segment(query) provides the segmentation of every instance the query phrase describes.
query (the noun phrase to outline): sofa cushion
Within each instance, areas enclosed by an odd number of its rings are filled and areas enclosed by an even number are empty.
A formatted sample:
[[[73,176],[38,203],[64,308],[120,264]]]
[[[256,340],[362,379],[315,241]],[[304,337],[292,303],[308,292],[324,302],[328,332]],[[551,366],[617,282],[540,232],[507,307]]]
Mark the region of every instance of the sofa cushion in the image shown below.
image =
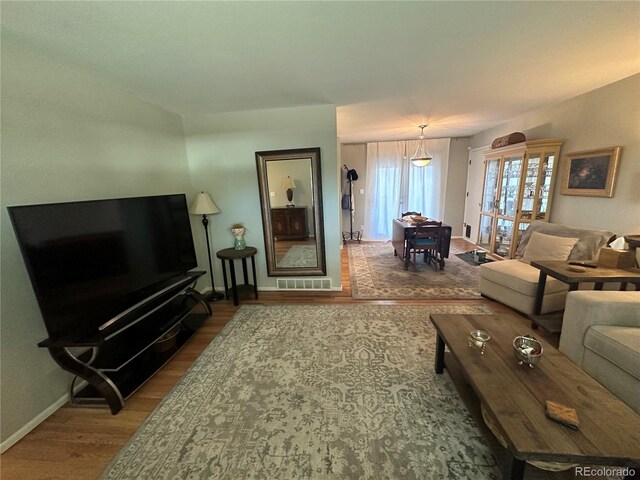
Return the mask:
[[[539,232],[533,232],[524,253],[522,260],[528,263],[532,261],[543,261],[556,260],[563,261],[567,260],[572,249],[578,240],[577,238],[563,237],[543,234]]]
[[[615,238],[615,233],[608,231],[587,229],[539,221],[533,221],[525,231],[520,238],[515,257],[522,258],[533,233],[538,232],[545,234],[578,239],[569,256],[569,260],[593,260],[597,259],[600,248]]]
[[[640,378],[640,328],[632,327],[601,325],[594,325],[588,329],[585,335],[584,342],[585,347],[603,357],[636,378]]]
[[[482,264],[479,268],[480,276],[493,282],[521,293],[528,296],[535,296],[539,278],[540,270],[520,260],[505,260]],[[545,288],[545,294],[560,292],[568,290],[568,285],[554,278],[547,277]]]

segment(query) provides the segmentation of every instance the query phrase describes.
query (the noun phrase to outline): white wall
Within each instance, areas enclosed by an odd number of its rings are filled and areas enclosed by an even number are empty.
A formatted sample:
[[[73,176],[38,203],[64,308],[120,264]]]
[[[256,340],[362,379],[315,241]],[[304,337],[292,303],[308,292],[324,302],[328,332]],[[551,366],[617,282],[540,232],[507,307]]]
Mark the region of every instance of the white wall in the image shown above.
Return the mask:
[[[484,171],[484,156],[483,152],[490,147],[486,145],[468,150],[468,155],[467,178],[467,186],[464,213],[464,225],[471,227],[470,235],[466,238],[475,243],[477,239],[479,227],[480,209],[480,201],[482,194]]]
[[[1,229],[1,368],[1,438],[4,448],[26,428],[45,418],[45,412],[66,396],[70,378],[37,343],[47,336],[5,207],[13,205],[172,193],[192,192],[180,117],[134,98],[127,94],[109,89],[78,72],[28,48],[9,36],[2,35],[2,100]]]
[[[494,138],[516,131],[524,132],[528,139],[559,138],[563,140],[560,169],[557,174],[550,220],[555,223],[561,223],[580,227],[610,230],[620,235],[640,232],[640,74],[635,75],[553,106],[543,108],[515,118],[507,123],[483,132],[472,137],[472,147],[490,144]],[[613,198],[570,196],[560,195],[562,168],[566,153],[622,145],[622,151]],[[483,179],[480,175],[474,180],[481,184]],[[479,202],[479,197],[470,201]]]
[[[332,277],[334,287],[340,287],[340,262],[339,183],[337,166],[336,117],[335,105],[321,105],[309,107],[286,108],[204,115],[189,115],[183,117],[189,164],[193,184],[198,189],[209,193],[222,212],[209,217],[213,251],[233,246],[233,238],[229,229],[233,223],[243,223],[247,229],[246,236],[247,245],[254,246],[258,249],[256,264],[259,288],[275,288],[275,277],[268,277],[267,274],[255,152],[311,147],[320,147],[323,195],[324,228],[327,266],[327,277]],[[214,281],[218,290],[223,284],[221,266],[216,260],[213,269],[215,276]],[[196,243],[204,241],[200,232],[194,232]]]

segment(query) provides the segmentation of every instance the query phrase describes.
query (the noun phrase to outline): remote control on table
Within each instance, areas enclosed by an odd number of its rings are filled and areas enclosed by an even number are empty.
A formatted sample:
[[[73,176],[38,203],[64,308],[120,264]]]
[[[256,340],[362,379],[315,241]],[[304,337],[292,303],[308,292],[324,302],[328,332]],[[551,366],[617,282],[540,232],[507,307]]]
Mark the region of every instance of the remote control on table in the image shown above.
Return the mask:
[[[575,265],[590,268],[597,268],[597,264],[590,263],[581,261],[569,261],[568,264],[571,265]]]

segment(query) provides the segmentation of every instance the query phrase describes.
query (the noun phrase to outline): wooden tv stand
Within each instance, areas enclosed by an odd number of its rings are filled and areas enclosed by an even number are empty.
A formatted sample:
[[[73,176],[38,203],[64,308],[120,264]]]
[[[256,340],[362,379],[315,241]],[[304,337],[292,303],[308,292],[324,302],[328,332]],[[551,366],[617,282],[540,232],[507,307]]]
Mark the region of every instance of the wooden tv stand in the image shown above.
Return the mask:
[[[108,406],[114,415],[121,410],[129,397],[171,359],[191,337],[211,313],[210,307],[202,295],[192,288],[196,280],[205,272],[190,272],[176,285],[131,314],[135,317],[123,319],[121,328],[116,324],[104,335],[99,332],[92,338],[46,339],[37,345],[48,349],[50,354],[61,367],[75,375],[70,386],[70,402],[74,405]],[[89,383],[79,391],[75,392],[76,382],[80,378]],[[207,313],[193,313],[193,308],[200,303]],[[72,349],[85,349],[80,355],[72,353]]]

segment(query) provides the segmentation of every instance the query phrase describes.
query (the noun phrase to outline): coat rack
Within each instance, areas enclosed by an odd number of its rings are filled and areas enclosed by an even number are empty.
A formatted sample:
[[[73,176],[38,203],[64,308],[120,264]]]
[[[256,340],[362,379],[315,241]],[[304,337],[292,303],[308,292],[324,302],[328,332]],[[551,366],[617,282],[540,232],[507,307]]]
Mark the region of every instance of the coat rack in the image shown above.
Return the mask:
[[[347,172],[346,174],[348,186],[348,206],[350,218],[350,231],[348,232],[342,231],[343,244],[349,241],[357,240],[360,244],[362,237],[362,232],[353,230],[353,224],[354,220],[353,215],[353,204],[352,187],[352,183],[358,179],[358,175],[354,169],[350,169],[345,165],[342,166]]]

